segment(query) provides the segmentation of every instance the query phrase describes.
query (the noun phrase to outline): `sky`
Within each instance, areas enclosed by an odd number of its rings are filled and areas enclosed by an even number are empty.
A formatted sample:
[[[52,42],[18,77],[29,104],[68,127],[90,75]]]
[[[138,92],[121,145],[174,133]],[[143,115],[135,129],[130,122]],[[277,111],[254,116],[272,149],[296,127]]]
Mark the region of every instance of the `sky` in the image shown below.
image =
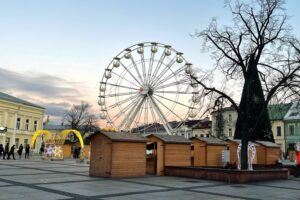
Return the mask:
[[[212,18],[217,18],[220,24],[230,25],[231,16],[229,10],[224,7],[224,0],[187,0],[183,1],[175,0],[153,0],[149,1],[131,0],[109,0],[105,1],[99,0],[43,0],[18,0],[8,1],[0,0],[0,91],[30,101],[46,108],[46,114],[58,122],[65,109],[82,101],[90,102],[94,113],[100,112],[97,104],[99,92],[99,85],[105,69],[114,56],[127,47],[142,42],[153,41],[170,45],[178,51],[183,52],[186,59],[196,67],[203,68],[208,68],[214,63],[208,53],[201,52],[202,42],[198,39],[190,36],[197,31],[201,31],[207,27]],[[300,0],[288,0],[285,7],[290,18],[289,22],[294,28],[294,34],[300,37],[300,26],[296,24],[300,19],[300,14],[297,9],[300,8]]]

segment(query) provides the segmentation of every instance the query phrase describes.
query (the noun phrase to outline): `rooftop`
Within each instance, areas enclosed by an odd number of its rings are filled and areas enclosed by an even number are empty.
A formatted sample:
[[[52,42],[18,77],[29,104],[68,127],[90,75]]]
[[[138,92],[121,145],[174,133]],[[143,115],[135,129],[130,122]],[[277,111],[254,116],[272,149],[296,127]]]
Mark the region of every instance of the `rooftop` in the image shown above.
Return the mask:
[[[114,132],[102,132],[99,131],[94,134],[90,136],[93,137],[97,135],[102,134],[104,135],[113,141],[124,141],[141,142],[146,142],[147,140],[146,138],[140,135],[132,133],[128,133]]]
[[[227,145],[228,143],[220,139],[216,138],[199,137],[194,137],[191,139],[199,140],[204,142],[208,144],[214,144],[223,145]]]
[[[158,138],[164,142],[167,143],[177,143],[190,144],[191,142],[191,141],[181,136],[175,135],[166,135],[156,134],[152,134],[146,137],[148,137],[153,136]]]
[[[33,107],[41,109],[45,109],[45,108],[35,104],[29,102],[18,98],[7,94],[2,92],[0,92],[0,100],[2,100],[12,102],[19,104],[20,104]]]
[[[284,117],[289,110],[292,105],[292,103],[287,103],[289,104],[281,104],[269,105],[268,107],[268,111],[270,120],[280,120],[284,119]]]

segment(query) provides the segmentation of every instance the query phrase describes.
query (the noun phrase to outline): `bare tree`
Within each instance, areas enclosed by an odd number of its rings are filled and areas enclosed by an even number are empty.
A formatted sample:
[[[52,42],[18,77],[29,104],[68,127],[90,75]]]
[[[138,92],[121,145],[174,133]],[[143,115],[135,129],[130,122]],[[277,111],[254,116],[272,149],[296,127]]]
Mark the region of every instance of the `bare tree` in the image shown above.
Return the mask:
[[[80,131],[83,137],[87,132],[92,131],[98,129],[97,123],[97,119],[95,115],[91,114],[90,109],[91,105],[85,102],[81,102],[81,104],[77,105],[73,105],[69,110],[65,112],[63,119],[66,124],[70,126],[71,129],[75,129]]]
[[[217,60],[215,70],[220,70],[224,75],[226,81],[237,80],[242,81],[243,87],[239,105],[236,102],[231,95],[226,93],[224,88],[215,88],[209,81],[208,75],[204,74],[191,74],[191,77],[200,85],[201,91],[205,98],[213,98],[217,101],[223,99],[233,106],[238,111],[238,118],[236,126],[235,138],[242,139],[241,161],[242,169],[247,169],[248,160],[247,153],[248,140],[263,140],[274,141],[268,114],[267,111],[267,106],[271,100],[278,99],[291,99],[298,95],[299,98],[299,76],[300,72],[299,63],[299,48],[297,40],[293,39],[290,35],[291,28],[287,23],[287,15],[282,7],[284,0],[256,0],[251,4],[247,4],[240,1],[233,3],[230,0],[226,5],[231,10],[233,17],[233,25],[219,28],[215,19],[213,20],[208,28],[201,32],[197,32],[194,36],[203,39],[205,47],[212,52],[213,57]]]

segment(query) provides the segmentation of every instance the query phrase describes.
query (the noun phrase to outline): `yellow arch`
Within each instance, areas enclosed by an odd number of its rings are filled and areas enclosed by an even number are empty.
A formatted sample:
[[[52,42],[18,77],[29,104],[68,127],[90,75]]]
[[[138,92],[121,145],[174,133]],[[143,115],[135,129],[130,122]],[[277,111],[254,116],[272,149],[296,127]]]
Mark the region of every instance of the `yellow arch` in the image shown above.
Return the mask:
[[[44,136],[52,136],[52,133],[50,131],[46,130],[37,130],[33,136],[32,139],[31,144],[31,148],[33,148],[36,140],[38,136],[38,135],[42,134]]]
[[[79,140],[81,148],[83,149],[84,148],[84,144],[83,139],[80,132],[74,129],[69,129],[62,131],[60,134],[64,139],[68,136],[70,132],[76,133],[75,134]]]

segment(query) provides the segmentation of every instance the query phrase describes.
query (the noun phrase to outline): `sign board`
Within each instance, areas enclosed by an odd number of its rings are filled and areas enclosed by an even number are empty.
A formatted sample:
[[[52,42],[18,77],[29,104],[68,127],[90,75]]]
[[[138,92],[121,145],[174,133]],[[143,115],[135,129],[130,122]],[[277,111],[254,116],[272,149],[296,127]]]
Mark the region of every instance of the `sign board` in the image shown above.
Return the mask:
[[[230,161],[230,151],[228,150],[223,150],[222,153],[222,163],[229,163]]]

